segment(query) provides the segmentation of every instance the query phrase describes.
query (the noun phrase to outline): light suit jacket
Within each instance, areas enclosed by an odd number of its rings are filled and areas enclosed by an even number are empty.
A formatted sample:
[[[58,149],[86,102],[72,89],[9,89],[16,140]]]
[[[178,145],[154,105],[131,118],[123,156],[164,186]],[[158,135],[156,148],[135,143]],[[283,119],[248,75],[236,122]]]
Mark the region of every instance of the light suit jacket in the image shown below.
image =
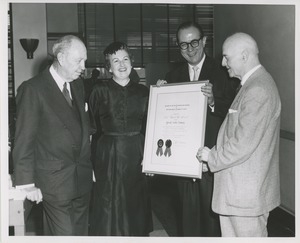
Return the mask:
[[[22,83],[18,90],[16,99],[17,105],[17,115],[15,139],[15,146],[13,149],[13,156],[15,184],[19,185],[35,183],[41,190],[44,198],[48,200],[68,200],[82,195],[90,191],[92,186],[92,164],[90,160],[90,142],[89,137],[91,129],[88,113],[85,109],[84,96],[84,89],[82,80],[77,80],[70,83],[71,87],[72,96],[74,103],[71,109],[48,69],[30,80]]]
[[[270,74],[262,66],[249,77],[235,98],[223,123],[218,134],[217,145],[212,149],[208,159],[208,164],[212,172],[215,172],[212,208],[216,213],[224,215],[249,216],[256,216],[269,212],[280,204],[279,161],[279,150],[280,120],[281,104],[280,99],[276,85]]]

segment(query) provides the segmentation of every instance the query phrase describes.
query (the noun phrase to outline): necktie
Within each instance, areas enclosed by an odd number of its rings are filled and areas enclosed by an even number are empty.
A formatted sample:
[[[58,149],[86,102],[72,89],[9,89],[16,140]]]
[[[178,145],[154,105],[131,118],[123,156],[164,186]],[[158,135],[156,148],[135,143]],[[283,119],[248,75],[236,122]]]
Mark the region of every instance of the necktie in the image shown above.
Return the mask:
[[[194,72],[194,75],[192,81],[197,81],[198,79],[197,75],[198,77],[197,72],[199,68],[197,67],[199,66],[195,66],[192,68]]]
[[[63,90],[62,92],[65,98],[70,106],[71,108],[72,106],[72,100],[70,96],[69,90],[67,88],[67,83],[65,82],[63,86]]]

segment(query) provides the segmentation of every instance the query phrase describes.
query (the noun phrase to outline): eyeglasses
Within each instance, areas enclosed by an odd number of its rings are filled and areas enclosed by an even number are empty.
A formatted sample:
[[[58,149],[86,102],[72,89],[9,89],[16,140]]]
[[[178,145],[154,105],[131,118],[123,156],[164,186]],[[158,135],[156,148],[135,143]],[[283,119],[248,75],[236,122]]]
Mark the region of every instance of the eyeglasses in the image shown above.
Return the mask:
[[[189,42],[182,42],[177,45],[179,46],[181,50],[185,50],[189,48],[188,47],[189,45],[194,48],[199,46],[199,41],[203,38],[201,37],[202,38],[192,40],[192,41],[188,43]]]

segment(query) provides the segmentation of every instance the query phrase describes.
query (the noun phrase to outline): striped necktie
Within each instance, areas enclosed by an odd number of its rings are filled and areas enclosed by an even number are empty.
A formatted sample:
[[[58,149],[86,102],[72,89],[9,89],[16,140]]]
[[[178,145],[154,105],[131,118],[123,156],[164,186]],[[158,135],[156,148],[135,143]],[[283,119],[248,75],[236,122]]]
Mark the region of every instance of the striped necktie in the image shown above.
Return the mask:
[[[198,77],[197,72],[199,68],[197,67],[199,66],[195,66],[192,68],[194,72],[194,75],[192,81],[198,81]]]
[[[70,106],[71,108],[72,106],[72,100],[70,96],[69,90],[67,88],[67,83],[65,82],[63,86],[63,88],[62,92],[66,100]]]

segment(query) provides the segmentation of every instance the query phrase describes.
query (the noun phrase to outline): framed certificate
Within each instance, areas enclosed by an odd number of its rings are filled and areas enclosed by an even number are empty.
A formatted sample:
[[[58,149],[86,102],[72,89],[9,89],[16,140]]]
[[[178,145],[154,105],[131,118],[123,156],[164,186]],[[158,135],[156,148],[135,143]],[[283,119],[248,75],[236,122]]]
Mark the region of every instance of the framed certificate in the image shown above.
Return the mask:
[[[149,102],[143,165],[143,172],[157,174],[197,178],[201,179],[202,173],[202,164],[197,160],[196,155],[198,148],[204,145],[207,105],[207,97],[201,92],[201,88],[207,81],[192,82],[169,84],[158,86],[154,85],[150,86],[150,97]]]

